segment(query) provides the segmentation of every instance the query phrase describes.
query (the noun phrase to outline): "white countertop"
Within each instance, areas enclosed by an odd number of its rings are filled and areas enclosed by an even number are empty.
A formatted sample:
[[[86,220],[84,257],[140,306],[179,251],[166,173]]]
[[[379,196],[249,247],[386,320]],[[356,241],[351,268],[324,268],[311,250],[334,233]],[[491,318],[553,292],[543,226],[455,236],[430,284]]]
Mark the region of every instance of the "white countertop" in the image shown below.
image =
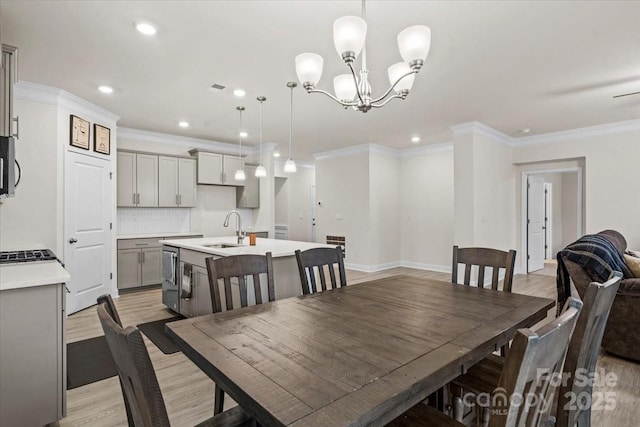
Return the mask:
[[[173,232],[171,233],[157,233],[135,234],[127,234],[117,235],[118,240],[132,239],[153,238],[165,238],[185,236],[201,236],[204,234],[200,232]]]
[[[221,256],[228,256],[246,254],[264,255],[268,252],[271,252],[273,257],[280,257],[293,256],[296,250],[304,250],[321,247],[336,247],[331,245],[309,242],[304,242],[263,238],[256,238],[256,246],[249,246],[249,236],[245,237],[244,241],[242,245],[237,245],[237,239],[234,235],[226,237],[194,238],[194,239],[160,240],[161,244],[167,245],[209,254]],[[223,244],[228,244],[235,245],[234,247],[224,248],[208,247],[207,245]]]
[[[0,265],[0,291],[12,289],[18,289],[45,285],[49,285],[69,282],[71,277],[58,261],[49,261],[30,262]]]

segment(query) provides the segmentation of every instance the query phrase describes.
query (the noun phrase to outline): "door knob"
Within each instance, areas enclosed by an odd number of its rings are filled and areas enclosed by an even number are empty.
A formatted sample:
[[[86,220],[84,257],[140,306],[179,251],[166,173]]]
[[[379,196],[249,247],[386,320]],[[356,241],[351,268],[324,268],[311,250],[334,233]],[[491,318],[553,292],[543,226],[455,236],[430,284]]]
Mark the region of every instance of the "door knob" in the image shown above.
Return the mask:
[[[69,241],[70,244],[73,244],[77,242],[77,239],[74,238],[70,238]]]

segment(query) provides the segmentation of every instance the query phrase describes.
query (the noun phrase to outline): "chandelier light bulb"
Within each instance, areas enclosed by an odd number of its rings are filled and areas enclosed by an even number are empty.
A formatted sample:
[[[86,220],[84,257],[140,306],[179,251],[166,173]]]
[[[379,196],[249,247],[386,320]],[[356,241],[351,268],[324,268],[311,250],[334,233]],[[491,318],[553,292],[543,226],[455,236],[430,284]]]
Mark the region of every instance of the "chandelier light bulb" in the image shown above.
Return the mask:
[[[344,59],[348,56],[354,59],[358,56],[364,47],[367,30],[367,24],[365,20],[356,16],[345,16],[338,19],[334,22],[333,29],[334,44],[339,55]]]
[[[409,65],[405,62],[400,62],[393,65],[388,68],[388,75],[391,86],[401,77],[411,72]],[[394,89],[398,94],[405,90],[408,91],[411,89],[414,82],[415,74],[410,74],[405,77],[397,83]]]
[[[255,176],[258,177],[266,177],[267,175],[266,168],[261,164],[256,168],[255,172]]]
[[[284,167],[284,169],[283,169],[285,173],[293,173],[297,172],[297,168],[295,162],[290,158],[285,162]]]
[[[295,57],[296,72],[301,85],[310,84],[314,87],[318,83],[322,74],[323,66],[323,57],[314,53],[303,53]]]
[[[244,181],[246,178],[245,173],[243,169],[239,169],[237,170],[236,171],[234,177],[235,180],[240,181]]]
[[[353,77],[351,74],[342,74],[335,77],[333,81],[334,85],[334,91],[336,96],[339,100],[351,102],[355,98],[357,91]]]
[[[424,61],[429,53],[431,41],[431,32],[429,28],[423,25],[415,25],[407,28],[400,32],[397,37],[399,50],[404,61],[411,65],[412,62],[419,61]]]

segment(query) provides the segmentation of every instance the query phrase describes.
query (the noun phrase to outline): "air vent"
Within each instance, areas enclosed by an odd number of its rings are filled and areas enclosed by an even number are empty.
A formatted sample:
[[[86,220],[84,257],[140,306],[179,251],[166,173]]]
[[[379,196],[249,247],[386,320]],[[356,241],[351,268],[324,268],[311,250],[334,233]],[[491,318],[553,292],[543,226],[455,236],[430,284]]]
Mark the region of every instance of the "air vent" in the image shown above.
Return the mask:
[[[210,86],[211,89],[220,90],[226,89],[224,85],[217,84],[215,83]]]

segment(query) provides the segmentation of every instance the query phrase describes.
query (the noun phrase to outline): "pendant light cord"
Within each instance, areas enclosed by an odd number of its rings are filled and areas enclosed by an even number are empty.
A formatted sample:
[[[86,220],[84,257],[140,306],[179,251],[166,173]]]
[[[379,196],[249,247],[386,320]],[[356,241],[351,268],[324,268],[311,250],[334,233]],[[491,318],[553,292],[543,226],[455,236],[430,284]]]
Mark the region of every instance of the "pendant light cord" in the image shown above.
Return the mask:
[[[366,38],[363,47],[361,57],[362,69],[365,70],[367,69],[366,58]],[[362,0],[362,18],[366,23],[366,11],[365,0]]]
[[[240,125],[239,136],[239,158],[241,170],[243,168],[242,159],[241,154],[242,156],[242,111],[240,108],[239,113],[239,121]]]
[[[290,136],[289,141],[290,145],[289,150],[289,159],[292,159],[292,143],[293,123],[293,91],[294,87],[291,87],[291,91],[290,110]]]
[[[262,136],[263,116],[263,102],[261,99],[260,104],[260,120],[259,127],[260,125],[259,144],[259,153],[260,165],[262,165],[262,150],[261,152],[262,144]]]

